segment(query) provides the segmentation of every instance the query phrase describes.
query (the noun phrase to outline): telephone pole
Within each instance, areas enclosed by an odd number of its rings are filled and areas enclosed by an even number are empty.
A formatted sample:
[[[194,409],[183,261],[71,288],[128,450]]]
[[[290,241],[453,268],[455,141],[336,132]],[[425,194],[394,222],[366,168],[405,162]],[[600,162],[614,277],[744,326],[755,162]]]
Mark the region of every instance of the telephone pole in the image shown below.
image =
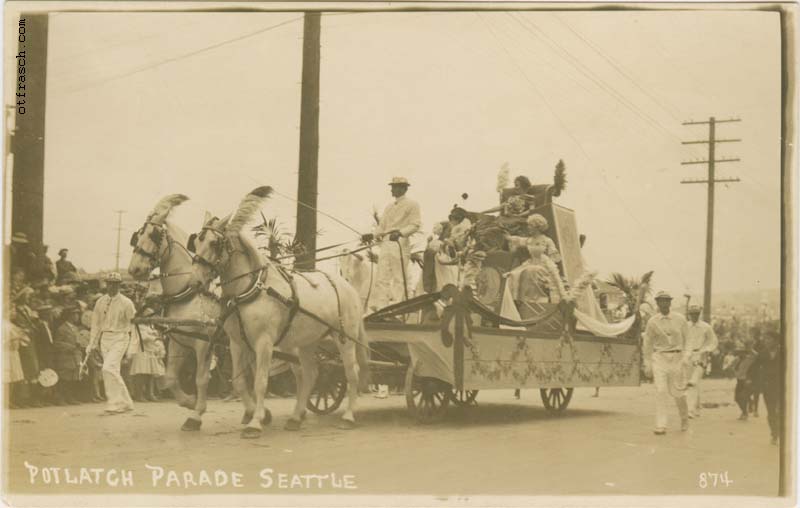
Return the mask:
[[[118,215],[118,224],[116,229],[117,233],[116,254],[115,271],[119,272],[120,249],[120,245],[122,228],[122,215],[127,212],[123,210],[117,210],[113,211]]]
[[[719,120],[711,116],[708,121],[694,121],[684,122],[683,125],[709,125],[709,134],[707,140],[685,141],[681,144],[708,144],[708,160],[683,161],[681,165],[707,164],[708,172],[707,179],[689,179],[681,180],[681,184],[695,184],[706,183],[708,188],[705,269],[703,314],[704,321],[711,324],[711,303],[712,281],[713,250],[714,206],[715,184],[719,183],[740,182],[739,178],[715,178],[715,167],[716,163],[739,162],[740,158],[716,158],[716,143],[740,142],[742,139],[716,139],[716,125],[721,123],[740,122],[738,118]]]
[[[321,12],[306,12],[304,16],[304,25],[300,120],[299,152],[297,217],[295,238],[306,249],[306,253],[296,260],[295,266],[299,268],[311,269],[315,268],[314,253],[316,249],[318,177],[320,65],[320,46]]]

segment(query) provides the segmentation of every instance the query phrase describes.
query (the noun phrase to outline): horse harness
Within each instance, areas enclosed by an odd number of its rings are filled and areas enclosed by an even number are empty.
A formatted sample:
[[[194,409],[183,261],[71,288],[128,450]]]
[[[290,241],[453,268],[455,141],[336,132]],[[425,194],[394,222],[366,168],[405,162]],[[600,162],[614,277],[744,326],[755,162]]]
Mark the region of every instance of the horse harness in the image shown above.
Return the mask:
[[[243,274],[237,278],[255,274],[249,287],[240,294],[223,300],[225,308],[219,320],[221,324],[225,323],[230,316],[235,313],[238,319],[240,333],[245,343],[252,352],[254,348],[247,336],[241,316],[240,306],[252,302],[262,290],[270,297],[276,300],[288,309],[289,314],[276,341],[273,345],[278,347],[290,331],[296,315],[301,314],[327,327],[321,337],[325,336],[333,332],[338,333],[342,344],[346,338],[358,343],[356,339],[345,333],[342,320],[341,303],[338,289],[329,275],[320,271],[314,271],[324,275],[334,291],[336,297],[339,320],[338,328],[316,314],[301,306],[294,277],[296,275],[305,279],[313,288],[318,285],[307,278],[301,271],[290,271],[280,266],[272,265],[281,277],[289,286],[291,290],[291,296],[286,296],[282,294],[273,287],[265,285],[270,265],[263,265],[256,270]]]

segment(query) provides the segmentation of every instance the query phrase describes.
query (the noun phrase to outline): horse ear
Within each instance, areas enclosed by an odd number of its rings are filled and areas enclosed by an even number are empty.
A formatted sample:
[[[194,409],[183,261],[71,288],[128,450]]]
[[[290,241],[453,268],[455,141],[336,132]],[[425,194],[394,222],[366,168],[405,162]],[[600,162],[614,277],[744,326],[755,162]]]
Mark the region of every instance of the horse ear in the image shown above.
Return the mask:
[[[205,225],[209,223],[209,222],[213,217],[213,216],[209,211],[205,211],[205,213],[203,221],[203,225]]]

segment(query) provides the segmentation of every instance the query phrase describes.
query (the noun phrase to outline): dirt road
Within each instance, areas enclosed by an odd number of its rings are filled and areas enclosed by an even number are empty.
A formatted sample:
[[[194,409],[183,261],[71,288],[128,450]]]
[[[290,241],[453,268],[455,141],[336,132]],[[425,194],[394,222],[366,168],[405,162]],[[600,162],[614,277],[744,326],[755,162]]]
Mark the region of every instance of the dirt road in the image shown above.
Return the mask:
[[[269,399],[275,421],[258,441],[239,438],[241,404],[211,400],[202,430],[191,434],[178,429],[187,414],[170,401],[138,404],[134,412],[116,416],[100,416],[102,404],[7,411],[7,427],[10,431],[10,452],[5,469],[12,493],[62,494],[109,493],[197,494],[203,493],[318,494],[423,494],[440,496],[489,495],[613,495],[634,494],[687,495],[748,495],[771,496],[777,493],[779,465],[778,447],[770,444],[764,407],[761,416],[742,423],[732,402],[733,380],[706,380],[702,402],[725,405],[705,409],[688,432],[679,432],[676,410],[667,436],[653,436],[654,387],[601,389],[600,398],[592,398],[593,389],[577,389],[567,412],[556,418],[545,412],[537,391],[522,392],[522,400],[515,400],[511,391],[480,392],[475,407],[454,409],[441,424],[419,426],[406,415],[404,396],[393,395],[386,399],[362,396],[358,429],[349,431],[337,429],[338,414],[322,417],[310,415],[299,433],[281,429],[294,403],[287,399]],[[728,484],[714,479],[714,474],[727,473]],[[115,473],[92,471],[80,468],[116,469]],[[48,467],[59,467],[59,484],[55,483],[56,470],[43,471]],[[225,477],[227,485],[213,486]]]

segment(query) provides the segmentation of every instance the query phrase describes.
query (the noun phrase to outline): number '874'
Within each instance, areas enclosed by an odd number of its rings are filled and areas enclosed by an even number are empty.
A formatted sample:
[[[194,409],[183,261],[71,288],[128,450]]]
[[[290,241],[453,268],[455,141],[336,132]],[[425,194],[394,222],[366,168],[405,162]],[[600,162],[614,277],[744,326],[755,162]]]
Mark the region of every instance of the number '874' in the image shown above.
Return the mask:
[[[698,486],[703,489],[710,487],[715,487],[722,486],[729,487],[734,481],[729,479],[727,470],[719,473],[709,472],[703,472],[699,474]]]

